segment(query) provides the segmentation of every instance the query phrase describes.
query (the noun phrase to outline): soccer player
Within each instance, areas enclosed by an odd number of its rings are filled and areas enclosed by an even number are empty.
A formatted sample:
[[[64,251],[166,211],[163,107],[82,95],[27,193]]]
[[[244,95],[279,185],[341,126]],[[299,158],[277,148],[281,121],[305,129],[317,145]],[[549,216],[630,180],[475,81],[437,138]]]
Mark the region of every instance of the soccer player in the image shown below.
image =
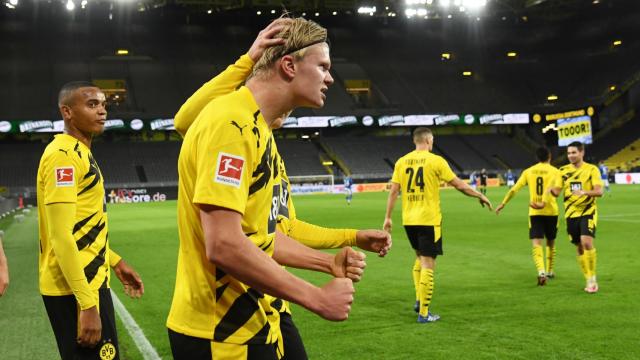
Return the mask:
[[[570,163],[560,168],[561,176],[559,183],[550,188],[551,195],[558,196],[564,189],[564,215],[566,219],[568,233],[572,243],[577,247],[577,259],[586,281],[586,285],[584,289],[587,293],[596,293],[599,289],[596,276],[596,249],[594,244],[597,222],[597,209],[596,198],[601,197],[603,193],[601,177],[598,168],[594,165],[584,162],[584,145],[577,141],[569,144],[567,148],[567,156]]]
[[[470,175],[469,182],[470,186],[475,190],[477,189],[477,176],[476,171],[472,171]]]
[[[7,259],[4,252],[2,241],[4,236],[4,232],[0,229],[0,297],[3,296],[9,284],[9,271],[8,266]]]
[[[108,227],[103,176],[90,150],[93,136],[102,133],[107,113],[105,108],[106,98],[102,91],[89,82],[72,82],[63,86],[59,94],[59,108],[65,123],[64,133],[55,136],[54,140],[47,146],[40,160],[37,177],[37,198],[40,242],[39,265],[39,286],[62,359],[119,359],[119,353],[113,306],[109,287],[110,275],[110,265],[123,284],[126,294],[136,299],[143,294],[144,288],[139,276],[120,256],[110,250],[108,239]]]
[[[283,162],[281,158],[282,190],[277,225],[277,230],[312,248],[320,249],[339,248],[347,246],[357,246],[362,249],[378,253],[380,257],[385,256],[391,245],[391,239],[388,233],[378,230],[333,229],[321,227],[304,222],[297,217],[290,191],[290,185]],[[266,48],[282,43],[283,39],[275,37],[283,27],[277,25],[291,20],[284,18],[273,22],[260,33],[246,55],[242,56],[237,62],[198,89],[183,105],[175,117],[175,127],[181,134],[185,134],[199,113],[210,101],[226,93],[233,92],[251,73],[254,63],[259,59]],[[285,358],[292,358],[301,359],[306,358],[306,352],[300,336],[291,316],[288,302],[273,298],[270,302],[273,307],[280,312],[280,328],[282,333]]]
[[[282,355],[279,343],[279,315],[265,293],[287,300],[292,300],[330,320],[344,320],[349,312],[353,294],[351,279],[358,281],[364,267],[364,255],[346,247],[334,257],[308,248],[275,231],[282,197],[282,176],[278,165],[281,161],[271,131],[280,127],[286,115],[297,106],[320,107],[324,104],[324,91],[333,81],[329,73],[330,61],[325,29],[310,21],[298,18],[282,24],[279,34],[284,42],[265,51],[256,64],[246,86],[209,102],[186,133],[179,161],[180,184],[178,214],[181,243],[175,293],[167,325],[174,358],[257,358],[274,359]],[[347,279],[335,278],[322,288],[318,288],[286,272],[278,264],[323,271]],[[232,158],[231,164],[241,170],[222,171],[222,160]]]
[[[606,192],[610,194],[609,173],[609,170],[604,161],[600,161],[598,166],[601,176],[602,184],[603,182]]]
[[[418,323],[424,323],[436,321],[441,317],[429,311],[430,303],[433,293],[435,264],[437,256],[443,254],[441,230],[442,216],[440,210],[440,202],[439,189],[441,181],[447,183],[466,195],[479,199],[482,206],[487,205],[491,211],[491,203],[484,195],[474,190],[454,174],[445,160],[441,157],[431,153],[433,147],[434,139],[431,129],[420,127],[413,132],[413,139],[416,149],[402,157],[395,164],[383,228],[390,233],[392,225],[392,214],[398,195],[402,192],[402,212],[403,224],[410,242],[417,255],[413,269],[413,277],[416,290],[416,303],[414,308],[418,313]]]
[[[353,184],[353,179],[349,176],[345,176],[344,179],[344,186],[346,194],[346,200],[348,205],[350,205],[353,196],[353,192],[352,188]]]
[[[515,182],[515,176],[511,170],[509,168],[506,174],[506,179],[507,185],[510,189],[511,188],[514,186]]]
[[[486,169],[483,168],[479,176],[480,180],[480,192],[485,195],[486,195],[487,191],[487,182],[488,176],[486,172]]]
[[[499,215],[501,211],[519,190],[528,184],[530,197],[529,208],[529,237],[532,242],[532,254],[537,273],[537,281],[539,286],[545,285],[548,278],[554,278],[553,269],[556,251],[555,240],[557,234],[558,210],[556,199],[549,195],[549,188],[555,185],[560,176],[560,171],[550,164],[551,154],[548,148],[542,146],[536,150],[536,156],[539,162],[523,171],[515,186],[508,191],[501,204],[497,206],[495,213]],[[542,242],[546,236],[546,269],[543,255]]]

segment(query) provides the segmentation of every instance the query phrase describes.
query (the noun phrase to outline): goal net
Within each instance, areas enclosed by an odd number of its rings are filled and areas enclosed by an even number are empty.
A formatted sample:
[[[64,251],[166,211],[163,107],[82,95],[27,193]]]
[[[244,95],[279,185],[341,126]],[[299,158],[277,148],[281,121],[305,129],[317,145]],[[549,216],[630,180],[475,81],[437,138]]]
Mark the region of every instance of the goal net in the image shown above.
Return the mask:
[[[307,176],[291,176],[289,177],[291,188],[291,193],[295,194],[330,193],[334,192],[334,175],[309,175]]]

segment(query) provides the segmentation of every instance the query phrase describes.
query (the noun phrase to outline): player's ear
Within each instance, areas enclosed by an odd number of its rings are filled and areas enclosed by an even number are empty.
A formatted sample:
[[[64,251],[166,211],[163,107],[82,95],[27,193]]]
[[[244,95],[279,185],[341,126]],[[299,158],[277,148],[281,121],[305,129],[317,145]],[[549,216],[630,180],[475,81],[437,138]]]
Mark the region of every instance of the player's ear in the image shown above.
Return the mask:
[[[71,118],[72,114],[72,110],[71,107],[65,104],[61,105],[60,105],[59,109],[63,119],[67,119]]]
[[[294,59],[292,55],[286,55],[281,58],[280,62],[279,67],[284,76],[289,80],[294,78],[295,77],[296,69]]]

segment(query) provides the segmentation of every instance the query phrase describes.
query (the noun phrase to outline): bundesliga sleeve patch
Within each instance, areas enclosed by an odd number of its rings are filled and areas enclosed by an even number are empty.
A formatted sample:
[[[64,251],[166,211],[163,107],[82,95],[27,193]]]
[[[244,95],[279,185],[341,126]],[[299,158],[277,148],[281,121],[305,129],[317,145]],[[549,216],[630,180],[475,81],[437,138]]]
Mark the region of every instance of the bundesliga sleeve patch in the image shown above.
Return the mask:
[[[60,167],[55,169],[56,183],[56,187],[67,187],[74,186],[75,184],[74,171],[74,167]]]
[[[242,157],[226,153],[220,152],[218,156],[214,181],[223,184],[235,187],[240,187],[245,159]]]

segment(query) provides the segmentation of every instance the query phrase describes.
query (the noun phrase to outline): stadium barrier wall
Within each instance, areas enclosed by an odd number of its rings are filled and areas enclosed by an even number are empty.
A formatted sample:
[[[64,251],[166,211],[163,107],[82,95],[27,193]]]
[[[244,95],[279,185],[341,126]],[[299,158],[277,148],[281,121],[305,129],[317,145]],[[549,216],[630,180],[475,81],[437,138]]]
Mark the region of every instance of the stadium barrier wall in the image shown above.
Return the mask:
[[[107,186],[105,190],[105,201],[110,204],[125,203],[163,202],[169,200],[177,200],[178,189],[177,186],[159,187],[109,187]]]
[[[616,173],[615,176],[615,183],[618,184],[640,184],[640,173]]]
[[[4,217],[4,216],[9,214],[10,213],[14,210],[18,208],[19,204],[18,203],[18,199],[14,198],[7,198],[9,199],[4,198],[6,199],[0,201],[0,217]]]

